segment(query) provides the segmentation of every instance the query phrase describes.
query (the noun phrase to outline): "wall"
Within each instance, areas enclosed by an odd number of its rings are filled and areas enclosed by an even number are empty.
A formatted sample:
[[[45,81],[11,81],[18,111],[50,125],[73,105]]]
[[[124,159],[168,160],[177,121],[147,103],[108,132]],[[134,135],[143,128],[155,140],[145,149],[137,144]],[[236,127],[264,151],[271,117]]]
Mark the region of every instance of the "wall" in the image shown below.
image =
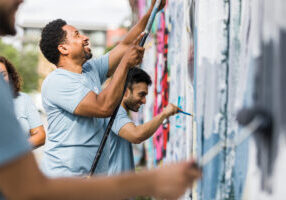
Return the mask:
[[[206,0],[202,1],[188,0],[169,0],[165,9],[157,17],[153,27],[153,32],[146,45],[146,53],[142,67],[152,75],[153,85],[145,107],[143,111],[144,121],[148,121],[155,115],[169,102],[179,105],[185,111],[193,113],[193,118],[180,114],[172,117],[158,129],[153,138],[145,144],[146,148],[149,167],[187,159],[192,155],[200,161],[204,154],[216,144],[221,141],[225,146],[219,155],[203,167],[203,178],[192,191],[186,194],[182,199],[283,199],[285,193],[282,186],[286,175],[282,167],[286,167],[285,158],[285,102],[284,76],[286,75],[285,60],[285,31],[286,3],[282,0]],[[273,122],[271,129],[255,131],[253,137],[234,147],[230,141],[241,134],[243,129],[236,120],[237,114],[245,107],[255,116],[266,113]],[[146,9],[150,2],[140,0],[139,10]]]

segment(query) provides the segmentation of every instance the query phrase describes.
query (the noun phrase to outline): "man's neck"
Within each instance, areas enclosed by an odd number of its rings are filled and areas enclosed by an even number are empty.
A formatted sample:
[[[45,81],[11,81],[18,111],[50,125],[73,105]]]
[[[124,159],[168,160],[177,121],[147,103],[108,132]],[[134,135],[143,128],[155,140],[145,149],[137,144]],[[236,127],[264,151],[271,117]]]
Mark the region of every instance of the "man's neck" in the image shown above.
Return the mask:
[[[82,64],[80,63],[78,63],[72,60],[66,60],[59,62],[60,63],[56,66],[59,68],[64,69],[71,72],[81,74],[82,72]]]
[[[130,111],[128,109],[123,102],[123,99],[121,105],[126,111],[126,112]]]

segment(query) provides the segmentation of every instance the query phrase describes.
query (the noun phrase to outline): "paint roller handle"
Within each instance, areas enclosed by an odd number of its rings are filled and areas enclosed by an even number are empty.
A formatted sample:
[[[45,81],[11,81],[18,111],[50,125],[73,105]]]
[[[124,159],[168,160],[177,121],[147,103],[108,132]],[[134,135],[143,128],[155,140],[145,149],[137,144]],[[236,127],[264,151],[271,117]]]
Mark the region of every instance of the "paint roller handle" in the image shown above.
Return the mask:
[[[151,14],[146,26],[145,31],[146,33],[150,33],[152,26],[153,23],[155,19],[157,12],[160,11],[161,0],[157,0],[153,9],[152,10]]]
[[[241,124],[245,122],[245,126],[240,130],[240,134],[235,137],[234,140],[221,141],[219,142],[205,153],[202,157],[202,158],[198,164],[201,168],[207,164],[217,156],[223,149],[227,147],[231,147],[235,148],[247,139],[254,133],[261,130],[265,130],[263,125],[267,122],[264,120],[269,120],[267,116],[267,119],[260,115],[259,116],[255,116],[249,123],[248,120],[242,119],[249,116],[245,116],[245,113],[240,113],[238,117],[238,120],[246,120],[244,121],[240,121]],[[263,133],[264,136],[268,134]]]
[[[94,159],[88,177],[91,177],[94,173],[98,163],[103,151],[103,149],[105,145],[107,140],[112,126],[118,111],[121,103],[119,103],[111,117],[106,130],[105,131],[104,135],[101,142]],[[161,2],[161,0],[157,0],[157,1],[153,10],[152,9],[151,17],[148,21],[144,34],[139,43],[140,46],[143,47],[145,43],[150,31],[156,15],[160,6]],[[120,102],[122,101],[124,95],[127,88],[127,84],[125,81],[125,84],[122,96]]]
[[[144,33],[144,34],[140,41],[139,46],[142,47],[143,47],[149,35],[149,33],[145,32]]]
[[[149,19],[146,26],[144,33],[144,35],[139,44],[142,48],[143,47],[145,43],[147,38],[148,38],[150,31],[151,33],[152,26],[156,16],[157,12],[160,11],[161,0],[157,0],[154,7],[152,11]]]

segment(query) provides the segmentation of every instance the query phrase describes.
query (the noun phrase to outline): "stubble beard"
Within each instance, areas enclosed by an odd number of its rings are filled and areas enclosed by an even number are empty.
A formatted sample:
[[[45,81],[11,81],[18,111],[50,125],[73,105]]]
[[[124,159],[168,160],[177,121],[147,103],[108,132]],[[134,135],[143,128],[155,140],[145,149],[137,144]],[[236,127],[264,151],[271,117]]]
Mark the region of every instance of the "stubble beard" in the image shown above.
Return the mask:
[[[87,60],[91,59],[93,55],[92,54],[91,52],[87,52],[83,53],[85,54],[85,59]]]
[[[130,100],[126,100],[124,103],[125,107],[129,110],[133,111],[134,112],[138,112],[140,107],[137,109],[136,105],[138,104],[136,103],[134,103]]]

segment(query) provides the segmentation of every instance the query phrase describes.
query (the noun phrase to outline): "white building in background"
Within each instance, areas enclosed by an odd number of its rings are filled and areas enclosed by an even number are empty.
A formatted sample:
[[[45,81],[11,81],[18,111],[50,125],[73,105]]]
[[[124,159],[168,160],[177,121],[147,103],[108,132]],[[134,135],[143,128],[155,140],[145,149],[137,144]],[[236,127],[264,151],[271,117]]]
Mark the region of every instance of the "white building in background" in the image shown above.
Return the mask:
[[[109,40],[107,38],[107,30],[112,30],[124,26],[128,26],[131,13],[128,0],[82,0],[84,1],[74,0],[25,0],[17,13],[16,22],[20,30],[18,32],[19,34],[15,37],[4,39],[18,48],[23,48],[23,50],[35,50],[40,52],[38,44],[39,42],[42,28],[50,21],[60,18],[66,20],[68,24],[71,24],[80,30],[90,38],[92,51],[94,56],[99,56],[103,54],[107,46]],[[43,78],[52,70],[52,65],[45,60],[40,53],[39,66],[39,71]]]
[[[106,47],[106,36],[107,28],[106,26],[96,25],[85,25],[81,23],[77,23],[69,22],[68,23],[74,26],[78,29],[84,34],[90,38],[91,47],[93,52],[95,56],[101,55],[103,54]],[[24,49],[31,50],[35,49],[35,46],[38,46],[40,40],[42,28],[49,22],[47,21],[30,21],[19,24],[19,25],[23,31],[23,34],[21,40],[22,40],[22,44]]]

